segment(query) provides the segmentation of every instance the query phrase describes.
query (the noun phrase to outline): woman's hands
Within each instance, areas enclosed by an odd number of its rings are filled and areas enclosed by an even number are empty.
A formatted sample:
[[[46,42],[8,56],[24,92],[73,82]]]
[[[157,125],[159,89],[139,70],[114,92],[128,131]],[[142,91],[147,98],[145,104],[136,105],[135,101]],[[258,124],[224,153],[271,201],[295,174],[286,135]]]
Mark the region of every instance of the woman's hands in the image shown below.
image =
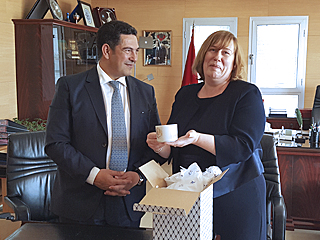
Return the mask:
[[[147,135],[147,139],[146,141],[148,145],[154,152],[159,153],[161,152],[163,148],[166,144],[162,142],[159,142],[157,141],[156,132],[152,132]]]
[[[189,130],[186,134],[175,141],[173,142],[167,142],[166,144],[170,146],[177,147],[182,147],[186,146],[190,144],[196,144],[197,140],[198,141],[200,134],[194,130]]]
[[[170,149],[170,145],[169,147],[166,143],[160,142],[157,141],[156,132],[152,132],[147,135],[147,139],[146,141],[148,145],[154,152],[158,154],[162,157],[164,158],[168,158],[170,154],[171,150]]]
[[[170,146],[179,147],[183,147],[190,144],[194,144],[198,139],[200,134],[198,133],[194,130],[191,130],[187,132],[187,134],[181,137],[180,138],[173,142],[165,142],[165,143],[157,141],[156,133],[154,132],[148,134],[147,137],[147,143],[150,148],[156,153],[158,153],[161,157],[166,158],[170,157],[169,156],[171,151]]]
[[[216,153],[215,144],[215,140],[214,135],[206,134],[197,132],[194,130],[190,130],[183,136],[182,136],[175,141],[173,142],[168,142],[162,143],[157,141],[156,134],[155,132],[149,133],[147,137],[147,142],[148,146],[161,156],[165,158],[169,157],[171,151],[170,146],[177,147],[183,147],[188,145],[193,144],[206,150],[210,152],[215,155]]]

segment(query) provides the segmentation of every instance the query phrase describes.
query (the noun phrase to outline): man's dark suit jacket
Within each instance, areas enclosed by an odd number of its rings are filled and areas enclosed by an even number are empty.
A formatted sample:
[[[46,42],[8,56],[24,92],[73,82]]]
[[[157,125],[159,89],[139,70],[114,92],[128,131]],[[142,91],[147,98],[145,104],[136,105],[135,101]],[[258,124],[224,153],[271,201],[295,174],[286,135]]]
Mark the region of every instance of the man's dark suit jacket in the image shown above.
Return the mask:
[[[97,167],[101,169],[106,168],[106,155],[108,143],[108,137],[105,107],[96,66],[90,70],[75,75],[71,75],[60,78],[57,84],[55,95],[49,110],[46,139],[46,153],[59,165],[53,192],[51,210],[59,216],[80,221],[90,218],[98,206],[104,191],[87,183],[86,180],[92,168]],[[130,151],[127,171],[133,171],[148,161],[157,157],[146,143],[146,137],[149,132],[155,131],[155,125],[160,124],[154,91],[153,87],[128,75],[126,79],[130,102]],[[140,201],[145,194],[145,185],[135,186],[130,190],[131,194],[123,198],[131,219],[136,222],[142,215],[138,212],[133,212],[132,204]],[[117,197],[121,202],[123,197]]]

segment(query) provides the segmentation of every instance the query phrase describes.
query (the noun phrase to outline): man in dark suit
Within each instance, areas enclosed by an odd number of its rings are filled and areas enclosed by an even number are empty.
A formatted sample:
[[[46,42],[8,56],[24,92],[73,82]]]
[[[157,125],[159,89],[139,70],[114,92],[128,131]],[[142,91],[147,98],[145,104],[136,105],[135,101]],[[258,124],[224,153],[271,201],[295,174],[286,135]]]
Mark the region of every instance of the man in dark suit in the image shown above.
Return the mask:
[[[130,75],[136,61],[139,48],[136,36],[137,32],[133,27],[126,23],[119,21],[112,21],[105,24],[99,29],[97,41],[100,60],[97,66],[85,72],[60,78],[57,84],[55,95],[50,107],[46,135],[46,143],[45,152],[58,164],[58,170],[53,191],[51,210],[59,216],[61,222],[74,222],[84,224],[92,224],[134,227],[138,227],[142,213],[133,211],[133,204],[140,201],[145,194],[145,187],[142,177],[137,168],[152,159],[160,160],[146,144],[146,135],[155,130],[155,125],[160,124],[153,87],[136,79]],[[112,136],[111,125],[111,98],[114,90],[109,81],[120,81],[120,90],[124,110],[128,150],[128,158],[120,160],[127,162],[126,171],[116,171],[109,169]]]

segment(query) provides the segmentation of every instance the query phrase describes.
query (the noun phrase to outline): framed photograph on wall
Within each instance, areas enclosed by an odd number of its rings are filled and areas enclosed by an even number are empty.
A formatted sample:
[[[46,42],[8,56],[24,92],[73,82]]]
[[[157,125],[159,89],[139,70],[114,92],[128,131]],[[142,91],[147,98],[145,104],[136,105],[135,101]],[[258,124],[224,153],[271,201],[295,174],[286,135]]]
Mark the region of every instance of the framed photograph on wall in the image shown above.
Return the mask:
[[[115,8],[103,8],[97,7],[93,9],[93,16],[95,23],[96,27],[98,28],[104,24],[111,21],[116,20],[117,20],[116,14],[115,12]]]
[[[171,66],[171,39],[172,31],[143,31],[143,36],[145,37],[152,38],[152,40],[153,48],[145,48],[144,51],[144,66],[150,66],[154,65],[165,66]]]
[[[95,24],[93,17],[91,6],[90,4],[78,0],[78,6],[80,9],[81,14],[83,18],[83,20],[86,26],[95,27],[96,27]]]

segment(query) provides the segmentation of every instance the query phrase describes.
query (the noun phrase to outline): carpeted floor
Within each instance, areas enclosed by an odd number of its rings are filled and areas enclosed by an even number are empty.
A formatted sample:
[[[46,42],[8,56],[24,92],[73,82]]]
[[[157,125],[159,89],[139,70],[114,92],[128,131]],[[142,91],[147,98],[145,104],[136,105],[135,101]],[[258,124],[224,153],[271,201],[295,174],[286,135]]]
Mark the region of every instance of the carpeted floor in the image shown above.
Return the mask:
[[[305,230],[299,229],[297,229],[293,231],[286,231],[286,240],[320,240],[320,231]]]
[[[12,222],[9,220],[0,219],[0,240],[3,240],[10,235],[17,229],[21,226],[21,222]]]

